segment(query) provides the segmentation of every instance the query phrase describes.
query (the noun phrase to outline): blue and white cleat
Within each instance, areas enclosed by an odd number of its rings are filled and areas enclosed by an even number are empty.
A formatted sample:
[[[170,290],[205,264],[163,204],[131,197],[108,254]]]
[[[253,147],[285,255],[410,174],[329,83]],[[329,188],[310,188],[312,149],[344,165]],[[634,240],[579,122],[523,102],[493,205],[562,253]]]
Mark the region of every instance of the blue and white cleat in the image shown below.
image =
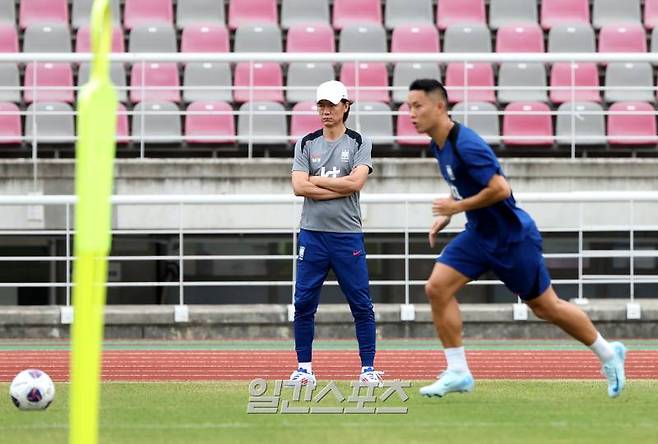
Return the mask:
[[[290,381],[299,381],[303,386],[308,385],[312,387],[316,387],[316,378],[313,373],[311,373],[306,370],[302,368],[298,368],[297,370],[293,371],[290,377]]]
[[[452,392],[471,392],[474,387],[474,380],[470,372],[458,372],[446,370],[438,377],[437,381],[429,385],[420,388],[420,394],[427,397],[434,396],[441,397]]]
[[[614,358],[610,361],[602,366],[602,374],[606,377],[608,385],[608,395],[612,398],[618,397],[621,393],[625,385],[625,371],[624,367],[627,348],[620,342],[612,342],[611,345],[614,351]]]
[[[368,385],[372,384],[379,387],[383,387],[383,380],[382,375],[385,373],[382,371],[375,371],[373,367],[366,367],[360,375],[359,380],[360,382]]]

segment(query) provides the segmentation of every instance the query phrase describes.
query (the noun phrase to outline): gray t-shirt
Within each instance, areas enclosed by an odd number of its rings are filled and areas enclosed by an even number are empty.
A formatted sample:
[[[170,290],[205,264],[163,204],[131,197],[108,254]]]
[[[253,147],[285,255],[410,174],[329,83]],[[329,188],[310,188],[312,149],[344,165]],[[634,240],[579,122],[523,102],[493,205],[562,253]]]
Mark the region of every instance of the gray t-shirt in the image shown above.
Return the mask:
[[[345,134],[335,141],[326,141],[321,130],[309,134],[297,141],[295,148],[294,161],[292,170],[306,172],[313,176],[340,177],[349,175],[353,169],[359,165],[367,165],[371,174],[373,170],[371,156],[372,144],[370,139],[363,137],[353,130],[347,129]],[[361,232],[361,213],[359,201],[359,192],[346,197],[328,200],[316,200],[305,197],[301,220],[301,228],[314,231],[339,232]]]

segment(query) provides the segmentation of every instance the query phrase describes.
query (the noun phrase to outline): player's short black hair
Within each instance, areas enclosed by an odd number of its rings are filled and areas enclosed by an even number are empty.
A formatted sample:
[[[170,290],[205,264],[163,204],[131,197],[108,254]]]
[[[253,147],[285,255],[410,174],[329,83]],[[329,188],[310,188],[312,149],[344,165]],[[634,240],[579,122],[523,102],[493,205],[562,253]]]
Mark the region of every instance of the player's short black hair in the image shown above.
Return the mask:
[[[437,80],[428,78],[424,78],[422,79],[417,79],[412,82],[409,87],[409,91],[419,90],[423,91],[428,94],[434,92],[438,92],[443,100],[448,104],[448,95],[446,90],[443,84]]]
[[[344,113],[343,118],[343,122],[344,124],[347,120],[351,109],[351,102],[348,100],[343,99],[343,100],[340,101],[344,103],[344,104],[348,104],[349,106],[346,112]]]

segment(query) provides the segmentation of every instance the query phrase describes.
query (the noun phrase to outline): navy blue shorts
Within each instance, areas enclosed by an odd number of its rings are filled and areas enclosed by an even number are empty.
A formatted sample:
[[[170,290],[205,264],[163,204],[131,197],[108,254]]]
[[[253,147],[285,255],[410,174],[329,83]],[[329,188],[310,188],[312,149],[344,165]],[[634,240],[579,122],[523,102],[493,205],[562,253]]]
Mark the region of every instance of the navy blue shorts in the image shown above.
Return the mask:
[[[493,271],[509,290],[524,300],[529,300],[539,296],[550,287],[550,276],[544,262],[542,254],[542,240],[538,232],[531,234],[521,241],[508,244],[507,249],[501,249],[491,252],[484,248],[478,240],[478,235],[469,230],[465,230],[456,236],[443,250],[437,261],[451,267],[471,279],[476,280],[479,276],[488,271]]]

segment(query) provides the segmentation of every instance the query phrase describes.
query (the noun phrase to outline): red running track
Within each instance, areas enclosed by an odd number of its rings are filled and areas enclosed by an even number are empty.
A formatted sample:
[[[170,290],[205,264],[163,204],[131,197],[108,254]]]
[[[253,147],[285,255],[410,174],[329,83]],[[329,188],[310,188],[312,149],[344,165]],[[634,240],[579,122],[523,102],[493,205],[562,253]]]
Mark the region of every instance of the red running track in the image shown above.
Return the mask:
[[[296,364],[295,353],[286,351],[108,351],[104,353],[102,376],[104,381],[179,381],[250,380],[258,377],[268,379],[287,379]],[[469,365],[475,377],[481,379],[601,379],[600,365],[590,351],[467,351]],[[387,379],[417,380],[435,378],[438,372],[446,366],[442,353],[435,351],[386,351],[377,352],[376,364],[377,370],[383,370]],[[33,367],[44,369],[55,381],[67,381],[69,376],[69,353],[65,351],[1,351],[0,356],[0,381],[9,381],[22,369]],[[357,353],[352,351],[315,351],[314,356],[314,371],[322,380],[352,380],[361,371]],[[627,357],[626,371],[629,378],[644,379],[658,379],[658,350],[652,351],[630,351]]]

